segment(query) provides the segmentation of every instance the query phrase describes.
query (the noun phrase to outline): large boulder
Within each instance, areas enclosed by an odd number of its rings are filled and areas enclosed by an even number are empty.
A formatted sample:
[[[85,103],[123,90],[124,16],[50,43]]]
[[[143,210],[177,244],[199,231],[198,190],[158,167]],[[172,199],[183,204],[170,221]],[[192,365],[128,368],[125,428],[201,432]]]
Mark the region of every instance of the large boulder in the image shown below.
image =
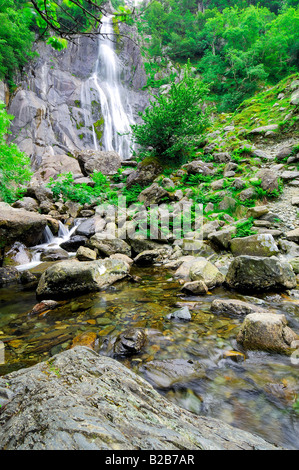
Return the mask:
[[[299,340],[299,336],[291,329],[287,325],[287,321],[285,315],[281,314],[276,314],[265,312],[260,313],[252,313],[246,316],[236,340],[246,349],[251,350],[259,350],[270,351],[280,353],[291,353],[293,350],[292,343]]]
[[[263,257],[277,255],[279,252],[279,250],[272,235],[270,234],[257,234],[250,236],[232,239],[230,243],[230,248],[234,256],[244,255],[261,256]]]
[[[242,255],[234,259],[230,265],[225,280],[225,284],[230,288],[241,292],[264,291],[274,290],[272,291],[291,289],[296,287],[296,278],[292,268],[288,262],[281,260],[274,256],[270,257],[261,257]]]
[[[130,257],[131,255],[131,249],[130,245],[123,240],[118,238],[105,238],[99,233],[95,233],[85,245],[92,249],[97,249],[101,257],[108,256],[118,253],[126,255]]]
[[[63,298],[95,291],[99,291],[105,288],[119,280],[125,278],[129,272],[129,265],[121,260],[108,258],[108,259],[96,261],[85,261],[81,262],[77,260],[73,260],[63,261],[49,267],[41,276],[36,292],[37,299],[56,299]]]
[[[138,197],[138,201],[143,203],[144,206],[147,207],[154,204],[158,204],[167,198],[169,198],[169,193],[163,188],[156,183],[153,183],[151,186],[145,189],[140,193]]]
[[[94,172],[100,172],[105,175],[111,175],[116,174],[119,168],[121,168],[121,158],[117,152],[111,151],[85,150],[84,151],[76,152],[76,154],[81,170],[84,176],[88,176]]]
[[[44,216],[34,212],[21,209],[13,208],[6,203],[0,202],[0,246],[7,246],[11,245],[16,241],[20,242],[27,246],[34,246],[41,240],[45,228],[47,224],[47,220]]]
[[[130,173],[126,181],[126,187],[129,188],[137,184],[141,186],[146,186],[152,183],[157,176],[161,173],[163,169],[160,163],[157,159],[153,158],[146,158],[141,162],[139,163],[136,170]]]
[[[36,365],[10,374],[0,378],[2,409],[0,416],[0,449],[13,450],[120,450],[147,450],[158,449],[163,451],[187,449],[192,450],[273,450],[278,448],[259,437],[226,424],[218,420],[199,416],[185,410],[170,402],[143,379],[118,361],[98,354],[88,347],[77,346]]]

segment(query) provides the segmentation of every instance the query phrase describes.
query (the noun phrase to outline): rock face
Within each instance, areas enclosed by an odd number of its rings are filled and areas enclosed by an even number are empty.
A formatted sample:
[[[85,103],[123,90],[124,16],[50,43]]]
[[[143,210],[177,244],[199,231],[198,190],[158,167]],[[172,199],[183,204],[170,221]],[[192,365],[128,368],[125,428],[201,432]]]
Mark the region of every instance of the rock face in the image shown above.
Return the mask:
[[[57,299],[100,290],[127,276],[129,272],[129,266],[121,260],[113,259],[107,259],[98,261],[88,261],[82,262],[75,260],[62,261],[48,268],[41,276],[36,292],[37,299]]]
[[[248,256],[244,255],[235,258],[230,265],[225,280],[225,284],[230,288],[235,289],[241,292],[263,291],[274,290],[282,290],[291,289],[296,287],[296,278],[291,266],[288,262],[279,260],[277,257],[262,257]]]
[[[287,326],[287,321],[285,316],[281,314],[275,314],[265,312],[261,313],[253,313],[246,316],[240,331],[237,340],[245,349],[270,351],[280,353],[287,353],[292,351],[291,346],[293,341],[297,341],[299,339],[298,335]]]
[[[12,98],[8,111],[15,116],[11,128],[12,138],[22,151],[26,152],[31,158],[35,169],[40,169],[43,157],[62,155],[86,149],[94,149],[94,135],[91,129],[92,124],[98,132],[97,137],[100,149],[100,137],[102,118],[99,96],[94,82],[89,80],[94,70],[98,55],[98,41],[82,35],[73,42],[69,42],[67,49],[62,51],[56,51],[44,42],[39,42],[36,49],[39,57],[27,65],[24,75],[26,79],[19,84],[17,91]],[[140,51],[134,41],[123,39],[118,47],[123,68],[121,79],[123,85],[128,88],[128,100],[131,104],[135,120],[138,120],[138,112],[142,112],[148,104],[148,93],[141,90],[147,80]]]
[[[0,415],[0,450],[15,450],[149,450],[153,449],[166,450],[196,449],[211,450],[221,449],[274,450],[276,447],[253,435],[225,424],[217,420],[198,416],[182,409],[168,401],[154,390],[147,382],[113,359],[99,355],[87,347],[75,347],[35,366],[15,372],[0,378],[0,388],[2,392],[2,411]]]
[[[13,208],[7,204],[0,202],[0,246],[3,244],[7,246],[11,245],[16,241],[20,242],[27,246],[35,246],[40,240],[42,238],[43,232],[47,224],[47,220],[44,216],[31,211],[27,211],[23,209],[19,209]]]

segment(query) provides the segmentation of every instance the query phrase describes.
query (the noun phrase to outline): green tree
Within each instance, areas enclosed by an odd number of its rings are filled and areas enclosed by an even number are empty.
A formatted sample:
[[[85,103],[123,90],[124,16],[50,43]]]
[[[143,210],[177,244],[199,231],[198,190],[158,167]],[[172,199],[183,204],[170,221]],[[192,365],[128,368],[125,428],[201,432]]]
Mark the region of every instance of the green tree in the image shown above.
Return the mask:
[[[9,203],[13,202],[19,198],[22,194],[22,188],[19,186],[29,181],[32,173],[30,169],[30,160],[28,156],[19,150],[19,148],[13,143],[7,145],[6,136],[9,132],[12,116],[8,115],[6,111],[3,103],[0,103],[0,199]]]
[[[189,63],[184,69],[184,75],[182,80],[177,83],[173,81],[168,92],[159,95],[152,101],[142,116],[143,124],[132,125],[133,137],[134,141],[140,148],[141,153],[150,152],[151,155],[158,159],[164,164],[179,164],[188,159],[204,137],[204,132],[209,122],[209,109],[205,107],[204,103],[208,92],[208,87],[201,82],[198,78],[193,76]]]

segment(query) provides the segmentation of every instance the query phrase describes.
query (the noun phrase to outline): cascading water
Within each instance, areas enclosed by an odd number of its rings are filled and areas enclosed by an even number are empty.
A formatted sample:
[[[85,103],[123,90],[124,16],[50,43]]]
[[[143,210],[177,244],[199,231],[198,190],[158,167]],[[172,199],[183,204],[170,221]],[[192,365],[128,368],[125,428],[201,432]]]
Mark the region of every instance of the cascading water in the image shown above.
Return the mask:
[[[40,244],[35,246],[30,249],[30,255],[31,259],[27,256],[24,260],[24,255],[22,258],[15,257],[15,261],[20,260],[20,264],[15,267],[20,271],[28,270],[37,266],[42,263],[41,258],[41,254],[46,252],[51,249],[59,248],[62,243],[69,240],[76,230],[79,224],[83,220],[77,219],[74,223],[73,227],[70,229],[64,225],[59,221],[59,228],[57,236],[53,235],[49,227],[47,225],[43,234],[43,239]],[[19,256],[24,252],[23,244],[21,248],[17,247],[19,252]]]
[[[133,113],[128,98],[127,90],[121,85],[120,76],[121,65],[118,57],[114,49],[114,43],[115,37],[113,29],[112,17],[102,17],[101,35],[99,39],[98,55],[94,71],[90,78],[85,82],[81,90],[81,105],[84,113],[85,127],[92,130],[92,139],[95,150],[101,149],[108,151],[115,151],[120,155],[122,159],[128,159],[131,155],[131,135],[130,137],[131,126],[134,122]],[[98,141],[94,120],[92,117],[92,109],[93,93],[90,92],[94,89],[98,97],[103,122],[102,123],[101,142]]]

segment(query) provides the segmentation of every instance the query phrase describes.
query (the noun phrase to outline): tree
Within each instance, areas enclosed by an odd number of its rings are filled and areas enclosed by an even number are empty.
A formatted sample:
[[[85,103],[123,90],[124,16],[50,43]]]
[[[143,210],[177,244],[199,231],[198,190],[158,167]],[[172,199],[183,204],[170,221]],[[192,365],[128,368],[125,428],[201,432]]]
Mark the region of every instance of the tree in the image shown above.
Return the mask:
[[[8,115],[6,111],[3,103],[0,103],[0,198],[5,202],[11,203],[18,199],[22,193],[20,186],[21,185],[30,180],[32,173],[30,169],[30,159],[25,153],[21,152],[15,143],[7,144],[6,139],[6,135],[8,134],[12,116]]]
[[[164,164],[178,164],[190,157],[192,153],[202,140],[204,136],[204,132],[209,123],[209,108],[205,108],[204,102],[208,92],[208,87],[201,82],[198,78],[193,76],[189,63],[184,69],[184,75],[182,80],[177,83],[173,81],[168,92],[158,95],[149,105],[142,116],[143,124],[132,125],[133,136],[134,142],[140,146],[140,152],[148,152]]]

